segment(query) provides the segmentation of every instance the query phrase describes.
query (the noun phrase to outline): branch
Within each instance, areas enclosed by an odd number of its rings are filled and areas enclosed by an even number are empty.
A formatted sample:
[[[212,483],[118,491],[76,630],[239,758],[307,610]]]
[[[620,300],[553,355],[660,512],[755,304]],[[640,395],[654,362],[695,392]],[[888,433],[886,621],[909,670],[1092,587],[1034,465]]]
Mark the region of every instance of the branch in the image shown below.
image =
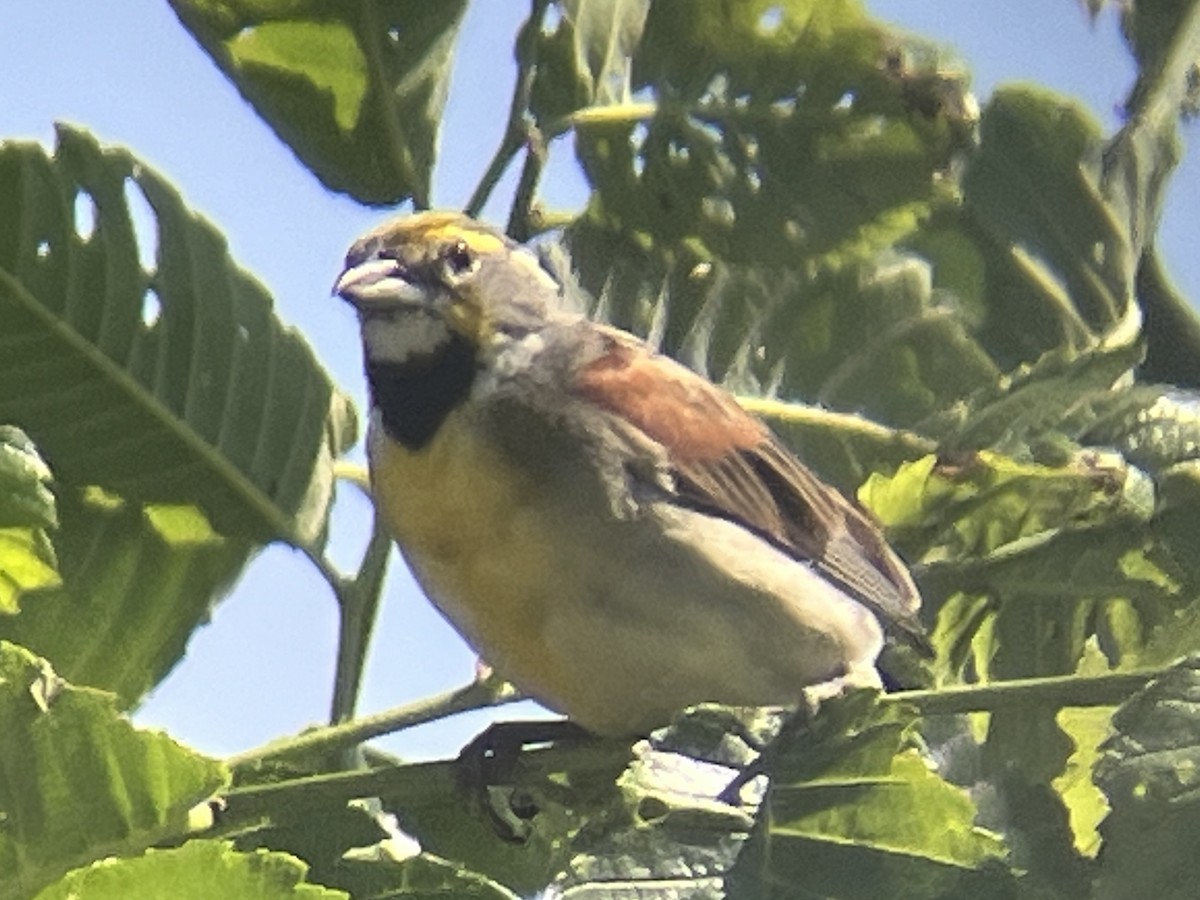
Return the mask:
[[[814,426],[865,437],[882,443],[896,443],[917,454],[923,455],[937,452],[937,443],[915,432],[887,427],[856,414],[842,413],[819,407],[758,397],[739,395],[736,399],[744,409],[764,419],[775,420],[787,425]]]
[[[225,761],[230,768],[252,765],[266,761],[301,755],[330,753],[350,748],[376,737],[465,711],[507,704],[523,699],[516,690],[498,680],[482,679],[458,689],[344,723],[312,729],[294,737],[271,742],[258,748],[228,757]]]
[[[356,706],[368,647],[376,620],[391,549],[391,540],[377,514],[373,518],[372,532],[357,573],[352,581],[343,581],[337,593],[339,604],[339,640],[330,720],[332,724],[344,722],[352,717]]]
[[[1170,668],[1111,673],[1095,676],[1081,676],[1071,675],[1011,680],[983,685],[890,693],[883,696],[880,702],[912,705],[924,716],[960,714],[970,712],[992,712],[1013,707],[1025,706],[1032,703],[1056,707],[1101,707],[1118,705],[1149,682],[1169,672]]]

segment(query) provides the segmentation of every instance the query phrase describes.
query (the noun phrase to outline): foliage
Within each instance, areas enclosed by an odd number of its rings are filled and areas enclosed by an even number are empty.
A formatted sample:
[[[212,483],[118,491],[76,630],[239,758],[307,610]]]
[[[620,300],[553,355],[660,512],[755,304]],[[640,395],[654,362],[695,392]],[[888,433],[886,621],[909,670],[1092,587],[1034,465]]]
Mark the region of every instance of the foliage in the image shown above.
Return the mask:
[[[922,675],[931,688],[883,696],[856,692],[796,716],[701,707],[637,745],[555,744],[521,751],[500,783],[472,794],[456,761],[409,764],[376,756],[359,768],[345,751],[381,731],[509,696],[488,681],[390,717],[342,723],[226,761],[208,760],[158,733],[136,731],[122,716],[181,659],[190,636],[264,544],[282,540],[302,551],[328,580],[343,617],[335,719],[351,711],[387,557],[387,536],[376,533],[357,573],[341,574],[324,554],[338,458],[356,441],[356,415],[302,338],[276,319],[267,290],[235,263],[219,232],[134,154],[62,125],[54,151],[19,141],[0,142],[0,897],[151,896],[504,898],[552,887],[562,897],[1183,896],[1195,840],[1196,650],[1200,643],[1199,321],[1166,279],[1153,237],[1178,149],[1177,118],[1195,112],[1200,3],[1142,0],[1122,6],[1138,74],[1120,131],[1107,137],[1077,104],[1036,87],[1000,87],[979,110],[964,74],[939,47],[890,30],[849,0],[535,0],[514,46],[518,76],[504,136],[468,207],[477,214],[513,161],[522,161],[507,230],[521,240],[541,233],[546,262],[595,297],[593,314],[632,330],[744,396],[818,471],[869,506],[915,571],[937,659]],[[463,2],[338,5],[312,0],[170,0],[182,26],[317,179],[363,204],[427,203]],[[537,191],[549,155],[569,136],[592,193],[581,211],[545,210]],[[155,245],[138,241],[134,205],[150,207]]]

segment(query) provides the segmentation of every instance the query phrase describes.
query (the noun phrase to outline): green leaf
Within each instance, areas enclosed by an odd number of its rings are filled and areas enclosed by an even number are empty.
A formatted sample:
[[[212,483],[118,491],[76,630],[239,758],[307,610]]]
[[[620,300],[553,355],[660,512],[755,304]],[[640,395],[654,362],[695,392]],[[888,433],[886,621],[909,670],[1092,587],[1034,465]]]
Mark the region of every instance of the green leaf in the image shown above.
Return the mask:
[[[893,476],[873,475],[859,491],[859,500],[875,514],[900,544],[910,550],[910,558],[929,564],[999,559],[1030,550],[1062,530],[1083,530],[1109,523],[1115,516],[1132,522],[1148,520],[1154,509],[1154,491],[1146,477],[1114,455],[1082,454],[1060,467],[1023,463],[986,450],[957,460],[942,460],[932,456],[901,466]]]
[[[1100,758],[1100,745],[1111,733],[1112,708],[1098,707],[1094,708],[1064,708],[1057,713],[1057,724],[1072,740],[1074,748],[1063,773],[1052,782],[1068,813],[1076,851],[1083,857],[1094,858],[1098,853],[1101,841],[1098,826],[1109,811],[1107,800],[1093,780],[1094,767]],[[1100,675],[1111,670],[1094,641],[1090,643],[1077,671],[1081,675]]]
[[[1060,467],[1037,466],[983,453],[955,462],[940,462],[932,457],[901,467],[894,478],[872,477],[859,496],[890,527],[889,533],[909,558],[926,564],[917,574],[926,606],[924,614],[937,617],[931,641],[938,650],[936,671],[942,682],[1001,680],[1073,673],[1091,637],[1099,634],[1112,661],[1126,666],[1138,661],[1145,635],[1171,618],[1171,611],[1189,596],[1183,589],[1184,576],[1156,534],[1154,491],[1148,479],[1116,458],[1085,454]],[[983,758],[989,774],[1022,782],[1012,790],[1043,789],[1062,774],[1073,748],[1056,719],[1056,707],[1033,703],[991,714]]]
[[[17,613],[22,598],[38,590],[56,587],[61,583],[54,548],[45,532],[38,529],[14,527],[0,529],[0,614]],[[5,629],[0,625],[0,634]]]
[[[310,550],[321,546],[333,494],[333,460],[353,442],[356,426],[349,400],[335,389],[301,337],[275,319],[266,289],[233,263],[218,232],[186,209],[176,191],[124,150],[102,148],[83,132],[61,126],[56,154],[51,159],[35,144],[12,142],[0,147],[0,284],[0,419],[24,427],[50,461],[61,484],[76,488],[94,484],[134,502],[200,505],[217,530],[261,542],[280,538]],[[139,193],[150,203],[158,248],[139,247],[129,199]],[[153,259],[153,271],[143,271],[138,252]],[[92,223],[79,211],[90,205]]]
[[[1130,461],[1156,474],[1177,463],[1200,456],[1200,395],[1193,391],[1180,390],[1168,385],[1139,385],[1101,399],[1094,404],[1094,420],[1081,439],[1088,444],[1115,447]]]
[[[1096,768],[1096,782],[1107,796],[1112,811],[1099,827],[1104,841],[1099,859],[1101,863],[1094,896],[1102,900],[1140,896],[1183,899],[1194,895],[1193,873],[1200,832],[1200,687],[1200,662],[1193,656],[1148,685],[1119,707],[1112,720],[1117,733],[1102,747],[1103,755]]]
[[[334,5],[314,0],[170,0],[176,15],[253,107],[329,189],[346,192],[364,204],[395,204],[410,197],[418,207],[427,207],[438,133],[447,94],[455,39],[467,0],[380,0],[363,7]]]
[[[962,145],[965,118],[923,96],[929,78],[961,98],[963,80],[953,81],[935,52],[870,20],[855,2],[653,3],[633,63],[637,101],[583,111],[574,116],[578,155],[594,191],[587,210],[564,234],[582,285],[599,301],[597,316],[643,335],[692,367],[740,392],[807,399],[908,426],[953,400],[965,388],[991,384],[999,374],[969,336],[970,320],[931,293],[928,267],[916,258],[877,255],[955,195],[944,170]]]
[[[630,250],[652,248],[657,263],[674,262],[683,278],[695,262],[714,260],[837,267],[912,231],[938,196],[936,173],[946,164],[957,141],[945,119],[911,110],[905,94],[908,47],[866,17],[855,2],[757,1],[740,3],[655,3],[634,61],[636,86],[654,101],[604,110],[602,115],[576,118],[578,154],[595,192],[587,215],[596,226],[630,236]]]
[[[53,495],[49,488],[52,477],[48,467],[29,438],[18,428],[11,426],[0,426],[0,528],[27,527],[46,529],[57,526]]]
[[[1179,293],[1165,272],[1158,253],[1151,247],[1143,256],[1137,277],[1137,294],[1144,313],[1147,344],[1147,357],[1139,373],[1143,380],[1194,389],[1200,388],[1200,317],[1186,297]]]
[[[46,531],[58,525],[54,498],[48,486],[51,479],[50,471],[32,443],[21,430],[10,426],[0,426],[0,614],[16,612],[22,596],[39,589],[57,586],[60,582],[56,555]]]
[[[126,900],[133,897],[168,897],[172,900],[209,900],[218,896],[244,900],[349,900],[350,894],[317,885],[302,883],[306,868],[301,862],[283,854],[263,852],[239,853],[225,842],[194,840],[176,848],[164,850],[148,850],[141,858],[108,860],[74,871],[57,883],[38,894],[36,900]]]
[[[759,817],[760,827],[752,847],[744,851],[733,874],[735,897],[761,896],[768,888],[772,897],[878,897],[881,885],[903,885],[905,897],[975,896],[1008,896],[1013,888],[1013,877],[1004,864],[1006,850],[998,837],[975,825],[976,809],[966,792],[941,779],[905,738],[912,717],[901,711],[873,706],[869,695],[855,694],[823,705],[817,717],[782,740]]]
[[[421,854],[402,860],[381,859],[377,860],[348,859],[341,863],[336,883],[350,891],[353,897],[367,900],[439,900],[450,897],[466,900],[517,900],[518,895],[491,880],[456,863],[428,854]]]
[[[537,35],[534,49],[536,64],[530,95],[530,109],[541,126],[553,133],[564,126],[554,122],[585,106],[627,103],[631,101],[631,60],[642,35],[650,5],[648,0],[557,0]]]
[[[1119,218],[1100,192],[1101,137],[1097,123],[1077,104],[1036,88],[1014,87],[998,90],[984,110],[980,125],[981,145],[970,161],[963,182],[965,215],[969,232],[975,236],[987,277],[985,340],[1007,367],[1039,357],[1043,351],[1062,346],[1077,350],[1096,344],[1129,315],[1137,257],[1130,243],[1130,224]]]
[[[91,689],[74,687],[61,680],[45,662],[22,648],[0,641],[0,793],[0,896],[27,898],[71,868],[109,855],[135,853],[158,841],[179,837],[190,831],[188,811],[228,782],[225,766],[187,750],[162,733],[137,730],[115,711],[112,695]]]
[[[180,504],[136,504],[94,489],[64,492],[59,505],[61,524],[55,540],[61,562],[62,586],[42,593],[17,616],[0,620],[0,637],[22,644],[53,661],[65,677],[76,682],[116,692],[123,708],[131,707],[183,657],[187,641],[242,570],[256,547],[248,541],[219,534],[198,507]]]

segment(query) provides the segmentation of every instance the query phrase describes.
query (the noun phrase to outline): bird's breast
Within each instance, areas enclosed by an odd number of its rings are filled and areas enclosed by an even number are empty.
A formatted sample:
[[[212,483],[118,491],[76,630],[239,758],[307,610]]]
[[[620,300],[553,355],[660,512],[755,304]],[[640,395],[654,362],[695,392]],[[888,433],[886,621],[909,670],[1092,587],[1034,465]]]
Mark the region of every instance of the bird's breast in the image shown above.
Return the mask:
[[[520,680],[524,689],[533,691],[562,679],[543,643],[543,628],[556,569],[551,548],[557,544],[539,497],[539,488],[527,474],[515,469],[477,433],[466,410],[458,409],[449,414],[429,444],[413,451],[390,439],[377,421],[372,423],[369,446],[372,487],[384,520],[427,596],[476,649],[505,676]]]

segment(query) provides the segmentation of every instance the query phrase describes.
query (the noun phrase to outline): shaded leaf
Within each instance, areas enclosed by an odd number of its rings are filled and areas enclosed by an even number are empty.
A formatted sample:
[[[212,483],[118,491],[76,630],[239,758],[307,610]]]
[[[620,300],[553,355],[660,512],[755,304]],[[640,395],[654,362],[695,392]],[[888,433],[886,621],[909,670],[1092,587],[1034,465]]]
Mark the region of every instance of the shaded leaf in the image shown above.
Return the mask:
[[[0,154],[0,269],[0,417],[23,427],[38,444],[64,486],[98,485],[127,499],[153,503],[199,503],[216,528],[262,542],[281,538],[311,549],[322,543],[333,490],[332,462],[354,440],[354,418],[348,399],[335,389],[303,340],[274,317],[266,289],[230,261],[223,241],[211,226],[189,212],[173,189],[123,150],[103,149],[85,133],[62,126],[56,155],[49,159],[37,144],[7,143]],[[158,248],[140,247],[129,199],[140,193],[150,203]],[[138,252],[153,258],[153,271],[143,271]],[[91,203],[93,223],[80,219],[80,207]]]
[[[535,40],[536,67],[530,95],[530,109],[541,126],[555,132],[554,121],[586,106],[630,102],[631,61],[642,34],[650,4],[647,0],[558,0],[548,12]]]
[[[622,804],[614,783],[629,759],[629,746],[625,742],[598,741],[564,748],[567,756],[556,755],[556,749],[523,752],[501,784],[482,788],[468,775],[443,768],[422,777],[422,794],[415,798],[412,791],[379,791],[385,809],[394,814],[403,830],[417,839],[425,851],[456,862],[524,896],[545,888],[566,866],[573,850],[569,838],[587,821],[604,816],[603,810]],[[506,830],[518,831],[521,839],[518,843],[504,836]],[[514,803],[524,809],[520,818],[511,811]],[[481,808],[485,801],[491,810]]]
[[[379,801],[325,797],[317,784],[305,789],[303,782],[306,773],[302,769],[290,773],[299,782],[287,795],[269,799],[256,813],[252,826],[236,832],[235,845],[240,851],[269,850],[288,853],[304,861],[309,868],[309,880],[347,891],[358,900],[383,900],[387,898],[429,898],[450,896],[486,900],[515,900],[516,896],[492,881],[462,865],[420,852],[420,846],[396,827],[393,816],[375,811]],[[279,784],[277,771],[264,782]]]
[[[302,882],[306,870],[302,863],[283,854],[262,852],[240,854],[225,842],[194,840],[176,848],[164,850],[150,849],[140,858],[108,860],[72,872],[59,882],[37,895],[37,900],[124,900],[131,897],[169,897],[173,900],[207,900],[214,897],[231,897],[240,900],[286,900],[293,897],[302,900],[348,900],[348,893]]]
[[[1113,405],[1122,394],[1115,386],[1142,360],[1143,347],[1133,317],[1125,323],[1127,327],[1103,343],[1079,352],[1065,348],[1048,351],[1031,366],[1024,366],[995,383],[965,396],[962,403],[921,424],[926,432],[941,437],[945,452],[962,452],[986,447],[1018,456],[1054,450],[1056,444],[1066,444],[1094,424],[1097,409]]]
[[[347,889],[358,900],[440,900],[446,896],[467,900],[517,900],[518,895],[459,864],[428,854],[421,854],[402,860],[370,860],[352,859],[341,862],[337,880],[330,882]]]
[[[905,738],[913,717],[894,708],[873,707],[869,695],[857,694],[823,705],[816,719],[793,732],[777,754],[753,846],[743,853],[732,876],[735,897],[878,897],[880,885],[902,886],[905,897],[1013,896],[1016,882],[1004,863],[1006,851],[998,837],[975,826],[976,809],[965,791],[942,780]]]
[[[465,0],[425,3],[418,0],[382,0],[365,7],[337,5],[315,0],[171,0],[175,14],[247,100],[328,189],[346,192],[363,203],[394,204],[411,197],[418,207],[428,207],[431,172],[436,153],[436,141],[448,88],[454,42],[466,4]]]
[[[1137,294],[1145,316],[1145,330],[1147,342],[1147,357],[1139,373],[1143,380],[1174,385],[1179,388],[1200,389],[1200,318],[1188,300],[1177,291],[1165,272],[1157,252],[1152,246],[1143,256],[1137,273]]]
[[[649,337],[665,351],[739,391],[809,398],[907,424],[945,402],[952,374],[975,387],[995,378],[995,370],[966,337],[960,312],[931,296],[928,274],[916,260],[891,258],[867,265],[869,259],[954,196],[943,171],[963,141],[945,108],[915,101],[921,72],[938,70],[937,56],[923,46],[900,40],[866,17],[853,2],[653,4],[634,62],[636,102],[575,118],[577,150],[594,192],[587,211],[565,234],[584,288],[600,299],[600,317]],[[888,397],[864,396],[865,383],[888,390]]]
[[[1104,840],[1094,896],[1101,898],[1144,896],[1182,898],[1194,895],[1193,864],[1200,847],[1200,713],[1200,666],[1194,656],[1146,686],[1118,709],[1112,720],[1117,733],[1103,745],[1103,755],[1096,768],[1096,782],[1107,796],[1112,811],[1099,827]]]
[[[197,755],[158,732],[137,730],[115,711],[112,695],[62,682],[45,661],[7,642],[0,642],[0,787],[0,896],[26,898],[71,868],[116,853],[135,853],[158,841],[188,833],[188,811],[227,782],[227,774],[221,763]]]
[[[987,269],[986,334],[997,358],[1011,364],[1036,358],[1047,349],[1063,346],[1076,350],[1095,344],[1128,315],[1137,258],[1131,245],[1130,224],[1117,217],[1099,190],[1102,143],[1098,124],[1078,105],[1039,89],[1016,87],[997,90],[984,110],[980,125],[980,147],[970,160],[963,182],[964,210]]]

